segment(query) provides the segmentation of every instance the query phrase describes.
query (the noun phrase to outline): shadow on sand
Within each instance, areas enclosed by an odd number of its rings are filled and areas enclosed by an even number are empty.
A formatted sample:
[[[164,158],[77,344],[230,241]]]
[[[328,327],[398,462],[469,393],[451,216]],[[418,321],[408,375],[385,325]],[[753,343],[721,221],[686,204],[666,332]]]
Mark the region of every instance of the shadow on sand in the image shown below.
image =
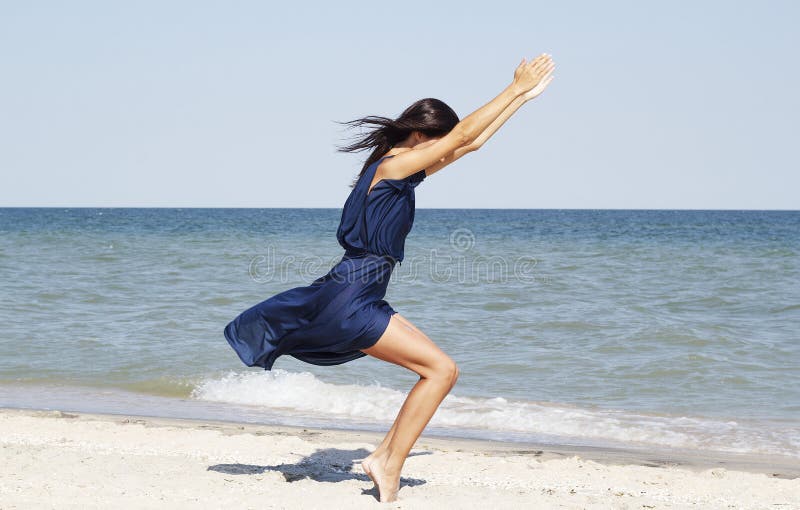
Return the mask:
[[[359,461],[371,453],[365,449],[346,450],[329,448],[319,450],[293,464],[284,464],[268,466],[240,464],[218,464],[210,466],[206,470],[232,475],[250,475],[261,474],[268,471],[280,472],[289,483],[308,478],[315,481],[333,483],[349,480],[371,482],[370,478],[361,471],[360,467],[353,467],[354,461]],[[426,480],[411,478],[401,477],[400,487],[426,484]],[[361,492],[378,498],[377,489],[372,488]],[[433,454],[429,451],[411,452],[408,456],[425,455]]]

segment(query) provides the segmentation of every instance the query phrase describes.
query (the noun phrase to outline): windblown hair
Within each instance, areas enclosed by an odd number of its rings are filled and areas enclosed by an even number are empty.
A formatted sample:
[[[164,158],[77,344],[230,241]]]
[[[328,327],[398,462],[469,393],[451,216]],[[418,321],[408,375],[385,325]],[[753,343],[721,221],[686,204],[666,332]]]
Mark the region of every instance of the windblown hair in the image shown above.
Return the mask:
[[[337,150],[341,152],[357,152],[372,149],[359,174],[355,181],[362,176],[367,168],[381,157],[396,144],[403,141],[414,131],[418,131],[430,137],[437,137],[446,135],[458,124],[459,118],[452,108],[442,101],[434,98],[426,98],[417,101],[411,105],[396,119],[379,116],[369,116],[341,123],[351,127],[358,127],[373,126],[367,133],[348,145],[340,146]]]

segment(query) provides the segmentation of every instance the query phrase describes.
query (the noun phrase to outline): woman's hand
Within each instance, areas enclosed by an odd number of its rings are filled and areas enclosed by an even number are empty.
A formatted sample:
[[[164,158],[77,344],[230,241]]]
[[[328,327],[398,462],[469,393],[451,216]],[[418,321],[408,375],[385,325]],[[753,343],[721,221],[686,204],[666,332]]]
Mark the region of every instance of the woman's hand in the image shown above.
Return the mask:
[[[530,62],[526,63],[524,57],[515,71],[512,85],[520,95],[525,95],[532,93],[531,99],[541,93],[549,82],[549,80],[539,89],[533,92],[541,82],[542,83],[553,72],[554,64],[549,54],[543,53]]]
[[[529,101],[539,96],[545,89],[553,79],[552,72],[552,68],[534,88],[525,93],[519,97],[525,102]]]

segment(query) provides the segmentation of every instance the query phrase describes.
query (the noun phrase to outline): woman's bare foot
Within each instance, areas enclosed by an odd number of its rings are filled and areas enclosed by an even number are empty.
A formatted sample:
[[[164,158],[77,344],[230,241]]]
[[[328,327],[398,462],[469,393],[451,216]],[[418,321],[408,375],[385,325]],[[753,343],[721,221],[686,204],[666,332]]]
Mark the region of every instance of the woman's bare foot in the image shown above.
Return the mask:
[[[388,454],[382,453],[376,456],[371,455],[372,459],[368,458],[362,462],[362,466],[365,471],[372,480],[378,490],[380,502],[392,502],[397,500],[397,495],[399,491],[400,475],[400,470],[391,468],[388,464]]]
[[[363,459],[361,463],[363,471],[366,473],[373,482],[375,490],[378,490],[379,486],[378,482],[375,477],[373,473],[372,467],[374,463],[378,462],[385,463],[385,450],[377,449],[371,454],[364,459]]]

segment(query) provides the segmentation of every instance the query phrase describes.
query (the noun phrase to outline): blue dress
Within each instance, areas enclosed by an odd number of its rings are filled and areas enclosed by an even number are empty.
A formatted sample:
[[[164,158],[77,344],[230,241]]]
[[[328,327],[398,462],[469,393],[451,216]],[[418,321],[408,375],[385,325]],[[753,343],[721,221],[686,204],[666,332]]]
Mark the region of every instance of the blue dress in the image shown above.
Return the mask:
[[[344,205],[337,233],[338,242],[345,250],[343,257],[325,274],[308,285],[290,289],[266,299],[241,313],[224,328],[224,336],[245,365],[262,367],[270,371],[277,357],[287,354],[305,362],[317,365],[332,365],[344,363],[367,355],[361,351],[374,345],[387,327],[391,316],[397,312],[383,299],[395,264],[403,260],[405,239],[413,224],[415,209],[414,189],[425,177],[424,169],[403,179],[382,179],[367,193],[381,160],[394,156],[385,156],[369,166],[353,188]]]

